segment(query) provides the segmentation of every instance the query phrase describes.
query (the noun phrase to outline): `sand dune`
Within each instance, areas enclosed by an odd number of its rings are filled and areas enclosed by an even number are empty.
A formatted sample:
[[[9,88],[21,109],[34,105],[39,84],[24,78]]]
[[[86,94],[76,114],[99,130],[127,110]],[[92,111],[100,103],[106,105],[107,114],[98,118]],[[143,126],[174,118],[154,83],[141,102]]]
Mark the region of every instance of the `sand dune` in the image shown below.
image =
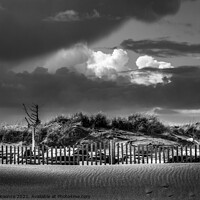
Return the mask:
[[[163,200],[167,199],[180,200],[195,200],[200,199],[200,164],[157,164],[141,165],[99,166],[33,166],[1,165],[0,168],[0,199],[78,199],[127,200]]]

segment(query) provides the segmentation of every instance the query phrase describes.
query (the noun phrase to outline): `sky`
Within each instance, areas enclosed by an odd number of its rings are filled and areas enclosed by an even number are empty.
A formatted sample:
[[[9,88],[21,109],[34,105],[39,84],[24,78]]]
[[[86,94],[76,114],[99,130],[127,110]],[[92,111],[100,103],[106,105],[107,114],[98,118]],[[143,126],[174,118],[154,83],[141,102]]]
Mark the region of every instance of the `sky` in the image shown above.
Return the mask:
[[[81,111],[90,114],[102,112],[110,116],[126,116],[137,112],[156,115],[162,121],[169,124],[184,123],[192,123],[200,120],[200,12],[200,0],[0,0],[0,123],[23,123],[25,115],[22,104],[30,106],[34,103],[39,105],[40,117],[43,121],[48,120],[60,114],[66,115]]]

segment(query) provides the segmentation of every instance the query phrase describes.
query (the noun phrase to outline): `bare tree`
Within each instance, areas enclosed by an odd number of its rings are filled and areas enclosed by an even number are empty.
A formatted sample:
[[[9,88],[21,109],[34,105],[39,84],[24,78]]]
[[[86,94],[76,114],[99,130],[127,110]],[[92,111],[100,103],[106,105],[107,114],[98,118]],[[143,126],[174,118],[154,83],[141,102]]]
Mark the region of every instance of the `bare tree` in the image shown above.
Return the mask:
[[[35,134],[37,126],[42,122],[39,119],[39,106],[37,104],[33,104],[32,106],[27,109],[26,105],[24,104],[23,103],[23,107],[27,116],[26,118],[25,116],[25,119],[27,123],[29,128],[32,128],[32,149],[34,149],[35,145]]]

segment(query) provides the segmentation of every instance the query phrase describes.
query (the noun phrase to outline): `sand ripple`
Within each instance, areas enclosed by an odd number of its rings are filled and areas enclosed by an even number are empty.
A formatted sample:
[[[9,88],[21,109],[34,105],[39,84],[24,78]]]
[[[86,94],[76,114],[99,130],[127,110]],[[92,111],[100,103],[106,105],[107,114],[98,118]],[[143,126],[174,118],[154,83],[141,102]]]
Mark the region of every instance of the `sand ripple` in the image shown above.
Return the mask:
[[[29,199],[41,199],[40,197],[36,198],[34,195],[55,195],[60,199],[67,199],[67,195],[71,195],[71,199],[80,199],[80,197],[87,199],[100,199],[107,200],[116,199],[145,200],[149,199],[156,200],[161,200],[170,199],[179,200],[199,199],[200,195],[200,164],[184,163],[186,164],[157,164],[141,165],[97,166],[20,166],[4,165],[0,166],[0,195],[17,195],[19,194],[28,195]],[[74,198],[73,195],[80,195],[79,198]]]

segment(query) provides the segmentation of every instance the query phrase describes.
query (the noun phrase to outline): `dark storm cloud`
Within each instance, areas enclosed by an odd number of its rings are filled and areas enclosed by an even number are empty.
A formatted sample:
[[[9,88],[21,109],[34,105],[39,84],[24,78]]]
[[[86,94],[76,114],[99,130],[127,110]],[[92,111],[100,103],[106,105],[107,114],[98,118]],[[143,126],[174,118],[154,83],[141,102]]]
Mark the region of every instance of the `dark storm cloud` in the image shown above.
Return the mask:
[[[180,6],[180,0],[100,0],[23,0],[0,0],[0,4],[6,9],[0,13],[0,59],[5,61],[18,60],[48,53],[63,47],[67,47],[81,41],[93,42],[95,40],[108,34],[123,23],[123,21],[129,17],[133,17],[146,22],[152,22],[166,15],[175,14],[178,10]],[[52,19],[60,13],[68,13],[65,16],[69,17],[70,11],[74,11],[75,15],[71,12],[72,19],[80,19],[78,20],[45,20],[48,19]],[[91,16],[97,16],[92,18]]]
[[[153,56],[162,57],[181,56],[185,56],[193,54],[200,54],[200,44],[190,44],[185,42],[181,43],[173,41],[169,41],[164,39],[158,40],[145,40],[135,41],[131,39],[129,39],[123,41],[120,46],[125,49],[131,50],[137,53],[141,54],[145,54]]]
[[[131,113],[131,108],[147,108],[151,109],[157,107],[168,109],[198,109],[200,106],[200,68],[196,67],[190,67],[186,66],[172,69],[152,69],[150,68],[142,70],[162,71],[164,73],[170,73],[173,75],[169,84],[160,84],[147,86],[128,83],[128,82],[120,84],[120,82],[104,81],[97,79],[91,80],[82,75],[70,71],[65,68],[58,69],[55,74],[49,74],[45,68],[38,68],[32,73],[25,72],[23,73],[19,73],[7,72],[1,73],[0,90],[1,97],[0,100],[0,104],[1,108],[8,108],[10,109],[19,107],[23,103],[29,103],[33,102],[43,106],[48,110],[58,110],[62,108],[76,110],[80,111],[83,110],[90,112],[97,112],[103,110],[107,112],[119,109],[129,109]]]

